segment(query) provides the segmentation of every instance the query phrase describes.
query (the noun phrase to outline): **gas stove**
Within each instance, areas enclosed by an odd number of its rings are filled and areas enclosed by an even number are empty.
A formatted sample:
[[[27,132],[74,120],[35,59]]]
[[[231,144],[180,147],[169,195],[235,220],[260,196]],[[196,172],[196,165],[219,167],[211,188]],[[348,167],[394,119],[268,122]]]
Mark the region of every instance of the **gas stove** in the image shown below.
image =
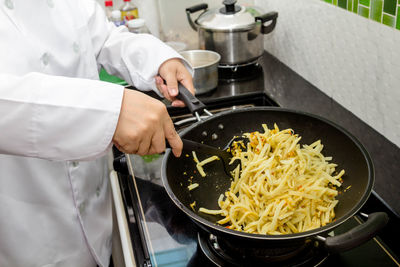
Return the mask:
[[[174,205],[163,188],[160,170],[163,155],[144,156],[126,155],[113,148],[114,160],[114,168],[117,172],[119,187],[121,193],[123,205],[123,213],[126,219],[129,238],[130,250],[133,254],[132,263],[125,266],[256,266],[260,265],[271,266],[399,266],[399,259],[400,251],[392,236],[399,236],[400,231],[398,227],[400,220],[374,191],[360,212],[367,214],[378,211],[384,211],[389,215],[390,221],[377,237],[356,248],[344,253],[329,255],[324,248],[315,243],[310,242],[301,247],[285,250],[239,249],[235,246],[198,228],[187,216]],[[261,66],[255,65],[236,73],[229,70],[221,73],[218,87],[209,94],[197,96],[213,114],[224,110],[252,106],[279,106],[264,93],[264,82]],[[168,106],[168,110],[178,131],[197,121],[186,108],[175,108]],[[330,234],[338,234],[346,232],[364,221],[363,216],[357,215],[338,227]]]

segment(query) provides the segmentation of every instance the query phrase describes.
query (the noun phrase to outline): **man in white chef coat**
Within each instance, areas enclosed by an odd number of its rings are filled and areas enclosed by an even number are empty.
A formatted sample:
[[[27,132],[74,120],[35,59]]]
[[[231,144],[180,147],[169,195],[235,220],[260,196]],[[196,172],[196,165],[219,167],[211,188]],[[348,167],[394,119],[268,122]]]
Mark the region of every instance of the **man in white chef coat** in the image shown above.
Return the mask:
[[[157,153],[165,149],[165,137],[169,141],[176,156],[181,153],[182,143],[174,128],[163,104],[137,91],[128,90],[119,85],[98,81],[101,66],[110,73],[118,76],[142,90],[158,90],[176,106],[183,104],[175,99],[178,80],[194,92],[188,67],[176,52],[151,35],[135,35],[122,28],[117,28],[107,21],[102,8],[93,0],[3,0],[0,4],[0,266],[108,266],[111,250],[111,199],[105,154],[113,143],[124,152],[143,154]]]

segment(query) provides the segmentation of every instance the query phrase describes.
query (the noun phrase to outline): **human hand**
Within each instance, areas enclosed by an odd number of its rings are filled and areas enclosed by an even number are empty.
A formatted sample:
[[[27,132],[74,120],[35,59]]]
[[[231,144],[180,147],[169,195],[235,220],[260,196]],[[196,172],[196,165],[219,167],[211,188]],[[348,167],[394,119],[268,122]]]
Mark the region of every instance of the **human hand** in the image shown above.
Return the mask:
[[[167,112],[166,106],[161,102],[153,98],[135,90],[125,89],[120,113],[116,129],[113,138],[114,145],[122,152],[131,154],[146,155],[161,153],[165,150],[165,140],[169,140],[168,141],[176,158],[180,156],[183,147],[182,142],[179,136],[176,132],[173,124]]]
[[[191,75],[179,58],[173,58],[166,61],[160,66],[159,71],[159,76],[156,76],[156,84],[158,89],[164,96],[166,98],[172,102],[171,105],[177,107],[182,107],[186,105],[180,100],[176,99],[178,93],[178,81],[184,86],[193,94],[195,93],[195,89],[193,83]]]

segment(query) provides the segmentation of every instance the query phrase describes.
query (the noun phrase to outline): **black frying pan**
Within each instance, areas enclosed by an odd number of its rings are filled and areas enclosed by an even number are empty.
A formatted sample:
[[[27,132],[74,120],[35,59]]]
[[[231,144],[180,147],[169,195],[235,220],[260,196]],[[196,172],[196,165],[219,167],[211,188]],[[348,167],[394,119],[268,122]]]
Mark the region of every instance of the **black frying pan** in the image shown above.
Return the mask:
[[[367,200],[371,192],[374,181],[374,173],[372,161],[366,150],[358,140],[344,129],[326,119],[307,113],[282,108],[268,107],[256,107],[223,112],[209,117],[190,126],[180,133],[181,137],[217,147],[224,147],[234,137],[244,132],[263,131],[261,124],[265,123],[271,128],[275,122],[282,129],[291,128],[302,137],[300,144],[309,144],[320,139],[324,147],[323,152],[324,156],[333,156],[333,162],[338,164],[337,170],[345,169],[346,173],[343,177],[344,182],[337,198],[339,202],[335,209],[336,215],[335,221],[323,227],[302,233],[276,236],[245,233],[228,229],[215,223],[223,217],[215,216],[197,212],[198,208],[219,209],[217,202],[218,196],[228,190],[231,181],[225,178],[221,161],[215,161],[205,166],[207,177],[203,178],[196,171],[196,167],[192,157],[192,152],[184,150],[180,158],[175,158],[171,151],[167,151],[164,158],[161,173],[163,182],[167,192],[172,201],[194,221],[201,228],[217,236],[222,236],[229,239],[253,244],[254,242],[272,246],[287,244],[303,243],[310,239],[316,239],[323,242],[330,252],[339,252],[353,248],[372,238],[387,222],[388,218],[385,213],[375,213],[368,216],[367,222],[342,235],[333,237],[326,237],[328,233],[357,213]],[[206,106],[185,91],[181,96],[192,113],[201,112]],[[190,192],[187,187],[191,182],[198,182],[200,186]],[[191,209],[190,204],[196,201],[196,212]],[[210,156],[198,153],[199,160]]]

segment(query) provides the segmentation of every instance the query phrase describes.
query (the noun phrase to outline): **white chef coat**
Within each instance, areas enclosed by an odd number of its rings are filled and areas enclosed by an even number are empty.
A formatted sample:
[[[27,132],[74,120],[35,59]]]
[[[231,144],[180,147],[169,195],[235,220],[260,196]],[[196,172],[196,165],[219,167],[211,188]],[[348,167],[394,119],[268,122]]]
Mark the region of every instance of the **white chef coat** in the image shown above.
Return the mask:
[[[3,0],[0,4],[0,267],[14,266],[108,266],[111,249],[111,202],[105,153],[110,146],[119,115],[123,92],[123,86],[99,81],[98,71],[102,66],[110,73],[119,76],[140,89],[156,89],[154,79],[160,65],[167,59],[181,56],[151,35],[137,35],[130,33],[123,27],[117,28],[106,20],[103,10],[94,0]]]

